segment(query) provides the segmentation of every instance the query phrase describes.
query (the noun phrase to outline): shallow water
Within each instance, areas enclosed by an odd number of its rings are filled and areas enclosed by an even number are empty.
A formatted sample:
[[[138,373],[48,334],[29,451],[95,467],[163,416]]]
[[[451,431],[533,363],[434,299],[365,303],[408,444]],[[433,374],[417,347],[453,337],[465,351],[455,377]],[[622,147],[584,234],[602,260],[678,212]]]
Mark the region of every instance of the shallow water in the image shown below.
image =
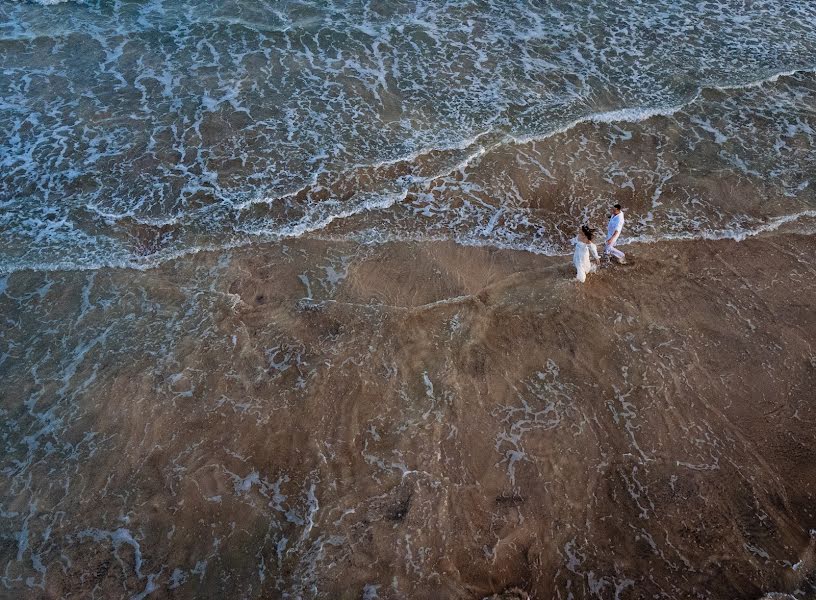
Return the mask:
[[[351,242],[304,240],[195,255],[148,271],[20,272],[2,279],[3,425],[1,590],[4,597],[207,598],[481,598],[517,585],[539,598],[759,598],[768,591],[809,599],[816,591],[814,408],[809,391],[816,382],[814,275],[811,236],[787,236],[727,243],[663,243],[637,255],[634,270],[605,268],[582,287],[574,286],[566,259],[437,243],[362,245]],[[802,293],[795,302],[779,291],[794,287]]]
[[[775,591],[806,599],[816,594],[814,410],[809,394],[816,382],[813,241],[816,218],[816,4],[797,2],[258,1],[0,1],[0,441],[0,597],[478,598],[518,586],[541,598],[756,598]],[[611,202],[626,206],[625,242],[646,242],[629,271],[605,267],[583,288],[573,288],[565,254],[579,221],[602,227]]]

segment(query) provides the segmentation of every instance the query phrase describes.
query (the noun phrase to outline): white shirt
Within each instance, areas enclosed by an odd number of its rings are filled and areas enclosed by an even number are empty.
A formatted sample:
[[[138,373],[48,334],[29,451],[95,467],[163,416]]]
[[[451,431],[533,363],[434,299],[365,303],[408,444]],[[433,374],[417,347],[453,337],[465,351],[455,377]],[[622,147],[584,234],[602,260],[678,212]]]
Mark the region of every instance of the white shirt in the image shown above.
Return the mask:
[[[617,231],[618,235],[622,231],[624,223],[624,216],[623,211],[612,217],[609,222],[607,232],[607,240],[611,238]]]

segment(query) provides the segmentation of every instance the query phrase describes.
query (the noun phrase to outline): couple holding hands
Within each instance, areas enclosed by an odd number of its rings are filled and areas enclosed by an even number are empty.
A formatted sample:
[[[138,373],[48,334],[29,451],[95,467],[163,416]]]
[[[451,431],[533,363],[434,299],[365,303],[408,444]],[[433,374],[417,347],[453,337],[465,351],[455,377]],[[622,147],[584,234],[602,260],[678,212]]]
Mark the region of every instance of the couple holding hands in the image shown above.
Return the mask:
[[[592,265],[590,261],[590,254],[600,265],[600,260],[596,246],[592,241],[596,230],[586,225],[581,225],[575,243],[575,249],[573,260],[577,273],[575,278],[581,283],[585,282],[587,273],[594,271],[597,267]],[[620,264],[625,264],[625,254],[619,250],[615,248],[624,224],[624,215],[620,204],[615,204],[612,208],[605,243],[605,253],[614,256]]]

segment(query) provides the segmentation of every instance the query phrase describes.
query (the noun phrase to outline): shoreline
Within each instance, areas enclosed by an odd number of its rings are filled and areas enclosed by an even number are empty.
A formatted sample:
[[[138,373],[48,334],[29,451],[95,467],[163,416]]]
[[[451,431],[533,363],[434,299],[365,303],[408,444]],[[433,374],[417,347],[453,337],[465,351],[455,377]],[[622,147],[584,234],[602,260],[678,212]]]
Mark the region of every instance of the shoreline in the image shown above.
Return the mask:
[[[571,257],[571,250],[561,253],[548,253],[526,245],[515,246],[470,240],[438,238],[401,238],[395,235],[388,239],[371,241],[361,240],[359,235],[368,233],[364,231],[350,236],[323,236],[316,232],[270,240],[248,240],[222,246],[212,245],[178,251],[170,256],[161,258],[159,263],[143,264],[133,263],[125,265],[103,264],[78,267],[34,266],[5,271],[0,268],[0,276],[9,277],[17,273],[77,273],[110,270],[129,270],[144,272],[160,269],[165,265],[203,254],[218,254],[247,251],[278,245],[295,245],[300,241],[304,243],[322,242],[343,245],[349,244],[375,248],[392,244],[451,244],[465,248],[483,248],[495,251],[522,252],[540,257],[553,258]],[[697,233],[666,234],[662,236],[640,235],[623,235],[623,244],[618,244],[621,248],[628,247],[651,246],[663,243],[729,241],[740,242],[769,235],[776,235],[779,231],[801,235],[816,235],[816,210],[804,210],[800,212],[768,218],[766,223],[757,229],[735,230],[718,230],[701,234]],[[599,252],[603,251],[603,243],[598,244]],[[149,254],[141,258],[150,258]],[[802,225],[803,220],[809,224]],[[601,227],[596,224],[600,232]]]

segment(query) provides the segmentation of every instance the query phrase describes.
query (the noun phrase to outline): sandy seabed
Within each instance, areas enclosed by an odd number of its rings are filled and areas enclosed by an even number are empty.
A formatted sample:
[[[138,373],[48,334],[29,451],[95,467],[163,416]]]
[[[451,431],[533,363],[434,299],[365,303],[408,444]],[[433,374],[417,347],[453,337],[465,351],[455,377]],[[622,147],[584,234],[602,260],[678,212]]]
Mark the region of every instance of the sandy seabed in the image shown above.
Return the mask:
[[[0,481],[2,596],[10,598],[481,598],[488,596],[551,598],[759,598],[775,592],[814,598],[816,587],[816,237],[784,231],[742,241],[682,241],[628,246],[630,265],[607,265],[579,286],[567,258],[441,243],[396,243],[372,246],[307,239],[185,258],[145,272],[122,270],[9,276],[0,303],[5,320],[2,406],[5,453]]]

